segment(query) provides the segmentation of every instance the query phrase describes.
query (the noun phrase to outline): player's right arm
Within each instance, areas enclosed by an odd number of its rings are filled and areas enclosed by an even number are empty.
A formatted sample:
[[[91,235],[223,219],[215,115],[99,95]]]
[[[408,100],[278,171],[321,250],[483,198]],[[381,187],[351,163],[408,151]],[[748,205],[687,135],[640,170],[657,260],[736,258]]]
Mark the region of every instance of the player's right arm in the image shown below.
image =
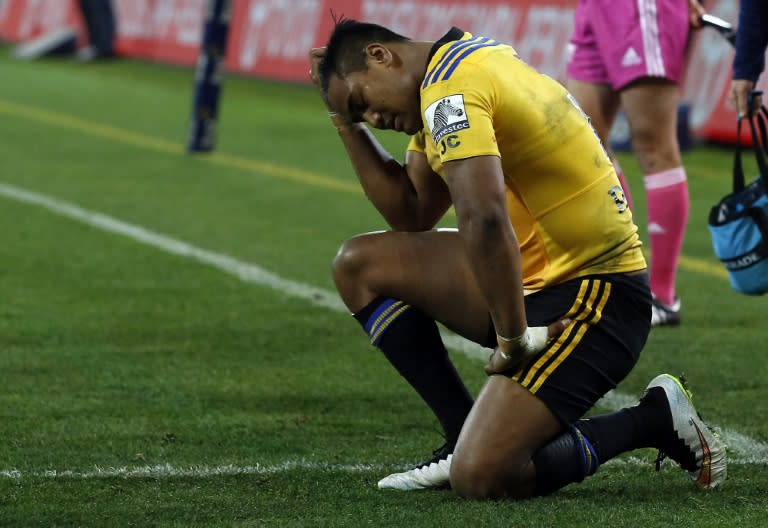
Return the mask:
[[[409,231],[420,231],[432,229],[452,204],[447,185],[439,175],[433,172],[424,153],[409,150],[403,165],[384,149],[364,123],[350,123],[328,107],[330,117],[338,132],[362,187],[366,195],[387,222],[394,230]],[[317,87],[317,66],[324,53],[324,48],[315,48],[310,53],[311,70],[310,76]]]
[[[360,123],[335,125],[365,194],[393,229],[404,231],[421,231],[433,228],[450,206],[451,200],[447,186],[442,178],[432,171],[425,154],[411,150],[407,151],[404,165],[395,159],[381,146],[376,138],[364,124]]]

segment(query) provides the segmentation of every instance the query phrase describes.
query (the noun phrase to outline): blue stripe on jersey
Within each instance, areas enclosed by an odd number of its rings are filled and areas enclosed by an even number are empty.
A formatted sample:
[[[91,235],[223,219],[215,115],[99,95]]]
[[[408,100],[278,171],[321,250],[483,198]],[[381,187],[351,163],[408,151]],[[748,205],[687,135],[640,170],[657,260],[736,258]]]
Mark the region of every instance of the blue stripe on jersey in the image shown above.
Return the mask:
[[[488,47],[492,47],[497,46],[502,44],[498,42],[488,42],[490,43],[478,44],[470,47],[465,50],[453,63],[440,80],[445,80],[449,79],[452,74],[455,70],[460,62],[469,55],[475,51],[482,48]]]
[[[451,59],[463,49],[471,45],[489,41],[490,39],[486,37],[475,37],[471,39],[456,41],[447,49],[443,56],[433,68],[433,69],[428,72],[422,84],[422,88],[434,83],[450,61]]]

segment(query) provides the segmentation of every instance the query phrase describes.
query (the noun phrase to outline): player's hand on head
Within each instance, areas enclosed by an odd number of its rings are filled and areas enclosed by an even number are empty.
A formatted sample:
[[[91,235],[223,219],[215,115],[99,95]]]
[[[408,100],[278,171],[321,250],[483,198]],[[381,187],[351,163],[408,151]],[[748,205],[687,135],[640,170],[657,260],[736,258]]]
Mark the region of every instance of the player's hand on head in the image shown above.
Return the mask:
[[[545,327],[528,327],[523,335],[517,338],[509,339],[498,336],[498,344],[484,368],[487,375],[498,374],[510,370],[523,361],[535,355],[544,349],[550,340],[560,335],[567,327],[571,323],[571,319],[561,319]]]
[[[325,55],[326,49],[325,47],[321,47],[317,48],[312,48],[309,53],[309,58],[310,66],[309,75],[311,80],[316,87],[320,88],[319,70],[319,64]]]
[[[309,76],[313,84],[319,91],[328,113],[331,120],[338,130],[346,129],[353,125],[342,114],[337,112],[330,104],[328,100],[328,94],[323,90],[319,72],[320,63],[326,55],[326,47],[319,47],[317,48],[311,48],[309,52],[309,61],[310,63]]]

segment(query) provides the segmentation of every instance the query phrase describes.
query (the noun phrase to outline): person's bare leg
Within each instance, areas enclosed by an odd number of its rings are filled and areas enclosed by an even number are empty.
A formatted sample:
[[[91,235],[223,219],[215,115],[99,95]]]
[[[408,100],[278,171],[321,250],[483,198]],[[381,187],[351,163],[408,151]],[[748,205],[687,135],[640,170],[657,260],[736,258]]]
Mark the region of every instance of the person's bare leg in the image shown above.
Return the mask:
[[[463,242],[455,229],[424,232],[380,232],[363,234],[348,240],[339,250],[333,263],[333,271],[337,289],[348,308],[355,313],[379,296],[392,297],[414,306],[461,335],[476,342],[482,342],[487,338],[490,318],[488,310],[465,256]]]
[[[489,377],[466,421],[455,450],[451,468],[451,486],[459,495],[468,498],[524,498],[536,494],[536,472],[532,460],[533,454],[563,431],[563,427],[543,402],[516,382],[502,375],[494,375]]]
[[[413,233],[399,232],[371,233],[354,237],[343,245],[335,258],[333,267],[335,283],[342,298],[374,344],[428,405],[443,427],[446,445],[436,450],[433,458],[415,467],[413,472],[393,474],[379,482],[379,487],[405,490],[448,485],[447,465],[465,419],[473,404],[473,399],[451,362],[435,321],[439,321],[468,338],[481,342],[487,340],[490,329],[490,315],[466,261],[463,243],[456,230]],[[426,471],[414,471],[423,467]]]
[[[665,305],[673,305],[676,300],[676,274],[689,212],[689,200],[687,178],[681,159],[677,136],[677,109],[679,101],[679,87],[665,79],[643,78],[629,85],[621,91],[621,101],[629,123],[632,139],[632,147],[643,172],[647,196],[648,218],[648,229],[651,253],[650,278],[651,291],[656,299]],[[654,324],[665,324],[655,317]],[[666,323],[675,325],[680,319]]]

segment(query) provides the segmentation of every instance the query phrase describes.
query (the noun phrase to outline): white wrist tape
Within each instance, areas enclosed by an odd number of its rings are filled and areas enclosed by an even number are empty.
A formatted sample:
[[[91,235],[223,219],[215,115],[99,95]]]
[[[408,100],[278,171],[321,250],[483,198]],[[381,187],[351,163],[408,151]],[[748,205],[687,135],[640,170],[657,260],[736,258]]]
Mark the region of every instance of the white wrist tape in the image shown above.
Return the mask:
[[[505,351],[505,349],[510,353],[519,351],[522,357],[530,356],[540,351],[546,346],[548,339],[548,327],[527,327],[521,336],[513,338],[507,338],[497,334],[497,339],[499,346],[499,351],[502,357],[508,360],[513,357]]]

